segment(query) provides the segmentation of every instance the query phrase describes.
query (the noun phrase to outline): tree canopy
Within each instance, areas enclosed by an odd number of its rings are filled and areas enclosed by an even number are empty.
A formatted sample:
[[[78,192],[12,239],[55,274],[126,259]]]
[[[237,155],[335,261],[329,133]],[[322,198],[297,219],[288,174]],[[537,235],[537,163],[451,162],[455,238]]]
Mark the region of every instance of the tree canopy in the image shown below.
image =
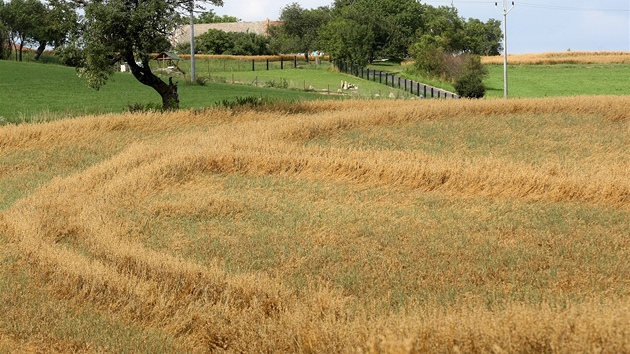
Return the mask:
[[[27,45],[34,44],[38,47],[34,57],[37,61],[47,46],[57,47],[64,44],[70,33],[74,31],[78,24],[78,17],[73,5],[59,0],[49,0],[46,4],[36,0],[13,0],[5,4],[0,4],[0,29],[2,48],[4,54],[0,54],[0,58],[8,56],[14,45],[18,48],[19,60],[22,60],[23,48]]]
[[[271,42],[276,52],[303,52],[308,55],[309,50],[322,50],[336,59],[351,61],[358,64],[365,64],[379,58],[402,60],[409,57],[418,50],[418,43],[428,43],[450,53],[465,53],[481,55],[497,55],[501,50],[501,35],[500,22],[492,19],[484,23],[477,19],[465,19],[460,17],[456,8],[444,6],[434,7],[415,0],[335,0],[331,6],[308,10],[295,3],[283,7],[280,18],[284,23],[273,32]]]
[[[329,9],[325,7],[310,10],[302,8],[298,3],[293,3],[282,8],[280,19],[283,23],[279,34],[289,38],[289,43],[292,43],[294,51],[304,53],[305,59],[308,63],[309,57],[309,52],[316,49],[316,46],[319,45],[319,28],[329,21],[331,13]]]
[[[154,74],[150,67],[151,54],[161,52],[170,48],[169,36],[173,33],[176,27],[184,22],[180,10],[189,11],[191,2],[180,0],[86,0],[82,2],[85,12],[85,20],[81,46],[84,48],[85,58],[79,73],[87,78],[89,86],[99,89],[114,72],[114,64],[122,61],[128,65],[135,78],[143,84],[152,87],[161,96],[164,109],[179,108],[179,98],[176,85],[170,78],[168,84]],[[208,0],[215,5],[223,5],[222,0]]]
[[[211,8],[210,10],[202,13],[194,17],[194,24],[202,24],[223,23],[227,23],[240,22],[241,20],[237,17],[226,15],[220,16],[215,13]]]
[[[19,61],[22,61],[22,55],[24,46],[35,37],[39,30],[39,26],[43,23],[46,10],[45,6],[37,0],[13,0],[4,5],[1,10],[0,17],[9,35],[9,47],[18,46],[19,57]]]

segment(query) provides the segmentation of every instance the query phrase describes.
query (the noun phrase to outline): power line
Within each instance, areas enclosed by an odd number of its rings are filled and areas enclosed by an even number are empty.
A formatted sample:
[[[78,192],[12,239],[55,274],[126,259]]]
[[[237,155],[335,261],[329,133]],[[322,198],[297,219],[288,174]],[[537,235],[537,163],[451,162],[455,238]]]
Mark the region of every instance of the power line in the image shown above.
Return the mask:
[[[529,3],[519,2],[519,6],[532,8],[536,8],[554,10],[578,11],[585,11],[608,12],[630,12],[630,9],[608,9],[590,8],[574,7],[568,6],[550,5],[546,5]]]
[[[534,8],[551,10],[570,11],[583,11],[606,12],[630,12],[630,9],[612,9],[608,8],[604,9],[598,8],[590,8],[567,6],[553,5],[549,5],[530,3],[522,2],[518,1],[518,5],[522,7]],[[432,3],[455,4],[459,3],[476,4],[491,4],[495,1],[469,0],[429,0],[425,3]]]

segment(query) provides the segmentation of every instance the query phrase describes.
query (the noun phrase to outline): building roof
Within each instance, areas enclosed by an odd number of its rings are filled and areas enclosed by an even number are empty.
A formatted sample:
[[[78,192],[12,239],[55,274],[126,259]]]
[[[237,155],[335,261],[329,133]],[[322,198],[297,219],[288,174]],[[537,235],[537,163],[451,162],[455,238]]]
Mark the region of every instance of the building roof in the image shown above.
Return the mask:
[[[176,54],[172,52],[161,52],[161,53],[157,55],[154,59],[157,60],[184,60]]]

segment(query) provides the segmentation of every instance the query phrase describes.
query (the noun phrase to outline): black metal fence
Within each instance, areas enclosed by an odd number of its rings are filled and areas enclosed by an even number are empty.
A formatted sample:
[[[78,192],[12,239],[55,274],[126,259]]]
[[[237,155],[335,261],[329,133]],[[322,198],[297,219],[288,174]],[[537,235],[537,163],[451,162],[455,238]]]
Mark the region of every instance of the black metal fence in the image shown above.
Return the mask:
[[[454,93],[422,83],[414,81],[410,79],[400,77],[390,73],[368,68],[350,63],[351,64],[341,61],[333,61],[333,65],[341,72],[375,82],[378,82],[387,86],[400,89],[423,98],[459,99],[461,97]]]

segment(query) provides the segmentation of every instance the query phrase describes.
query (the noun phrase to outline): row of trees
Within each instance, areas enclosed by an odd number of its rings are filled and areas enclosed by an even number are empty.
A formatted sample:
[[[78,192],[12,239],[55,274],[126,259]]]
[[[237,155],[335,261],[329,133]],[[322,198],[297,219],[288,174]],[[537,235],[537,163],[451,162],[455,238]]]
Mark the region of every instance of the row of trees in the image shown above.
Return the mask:
[[[297,3],[291,4],[282,9],[280,18],[284,23],[272,31],[272,46],[276,50],[287,52],[304,52],[308,61],[308,53],[314,50],[323,50],[334,58],[364,65],[378,58],[404,59],[414,55],[427,43],[440,48],[445,52],[457,54],[462,53],[481,55],[498,55],[502,49],[500,21],[491,19],[486,22],[475,19],[467,20],[459,16],[456,8],[444,6],[435,7],[412,0],[335,0],[331,6],[314,9],[304,9]]]
[[[304,9],[296,2],[283,8],[280,18],[284,23],[272,31],[271,47],[280,52],[303,52],[308,62],[309,51],[322,50],[335,59],[365,65],[378,58],[386,58],[395,60],[414,59],[415,68],[425,75],[453,82],[460,94],[466,97],[481,97],[486,93],[481,80],[487,72],[480,63],[480,55],[497,55],[502,51],[501,38],[501,22],[492,18],[486,22],[472,18],[467,20],[459,16],[456,8],[445,6],[435,7],[412,0],[335,0],[331,6],[314,9]]]
[[[275,54],[270,47],[270,39],[266,36],[253,33],[231,32],[227,32],[215,29],[211,29],[200,35],[195,37],[195,53],[212,54],[239,55],[250,56]],[[190,53],[190,42],[185,42],[176,45],[176,51],[182,53]]]
[[[161,96],[164,109],[178,108],[179,104],[177,85],[170,79],[166,83],[152,72],[149,63],[152,54],[170,49],[170,37],[177,27],[186,22],[192,1],[188,0],[55,0],[12,0],[7,3],[0,0],[0,35],[2,56],[10,55],[14,47],[20,52],[26,44],[35,44],[38,48],[36,59],[47,46],[65,46],[60,52],[79,68],[79,74],[87,79],[88,85],[98,90],[115,71],[115,64],[122,61],[128,64],[133,75],[141,83],[151,87]],[[492,55],[501,51],[499,22],[492,20],[485,22],[461,19],[454,8],[428,6],[413,0],[335,0],[331,6],[308,10],[295,3],[284,8],[281,14],[282,26],[277,27],[266,45],[272,52],[304,52],[307,59],[309,51],[321,49],[336,59],[352,61],[356,64],[365,64],[379,57],[401,59],[415,53],[424,53],[427,46],[451,55],[466,53]],[[223,6],[223,0],[198,0],[194,3],[200,7],[203,3]],[[217,16],[211,14],[197,21],[218,21]]]
[[[74,4],[57,0],[50,0],[45,3],[35,0],[13,0],[7,3],[0,1],[0,59],[11,57],[14,49],[17,60],[22,61],[23,47],[33,45],[37,48],[33,59],[38,60],[47,46],[59,47],[65,44],[71,34],[76,32],[79,26],[78,17]]]

